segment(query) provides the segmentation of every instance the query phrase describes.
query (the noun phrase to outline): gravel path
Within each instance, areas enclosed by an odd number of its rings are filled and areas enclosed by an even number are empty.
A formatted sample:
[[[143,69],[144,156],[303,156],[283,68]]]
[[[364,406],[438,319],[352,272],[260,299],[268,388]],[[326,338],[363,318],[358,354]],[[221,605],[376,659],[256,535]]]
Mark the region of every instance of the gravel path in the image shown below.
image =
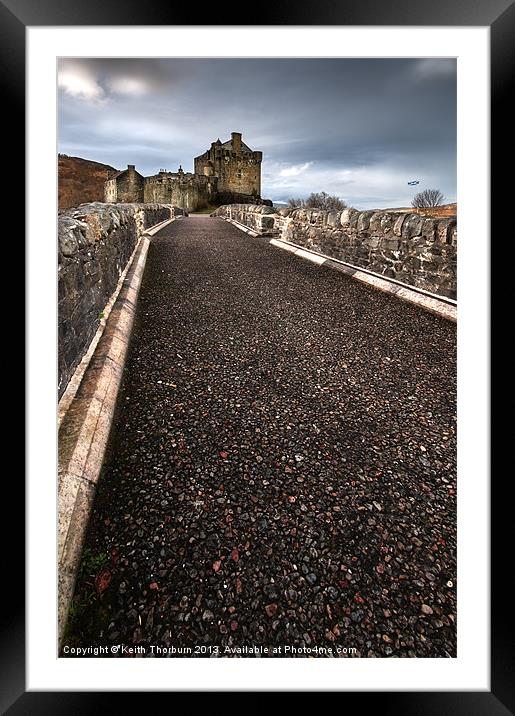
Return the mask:
[[[135,656],[270,656],[450,657],[456,655],[455,325],[366,286],[328,268],[321,268],[250,237],[218,218],[191,217],[175,222],[155,236],[147,260],[112,451],[99,486],[65,644],[76,646],[127,644]]]

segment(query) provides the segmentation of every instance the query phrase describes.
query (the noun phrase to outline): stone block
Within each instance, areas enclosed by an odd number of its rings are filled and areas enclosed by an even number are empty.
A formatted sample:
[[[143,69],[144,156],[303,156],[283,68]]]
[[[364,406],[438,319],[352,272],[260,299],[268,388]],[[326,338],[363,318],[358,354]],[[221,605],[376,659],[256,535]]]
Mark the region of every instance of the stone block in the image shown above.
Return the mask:
[[[383,231],[382,226],[382,222],[384,215],[380,212],[374,212],[371,217],[369,227],[371,232]]]
[[[397,217],[394,223],[393,230],[394,235],[399,236],[403,235],[402,234],[402,228],[405,220],[407,219],[408,215],[406,214],[401,214],[401,215]]]
[[[273,216],[262,216],[261,219],[261,229],[266,230],[270,230],[274,228],[274,220]]]
[[[443,219],[438,222],[437,229],[437,237],[439,242],[444,244],[447,243],[451,243],[452,239],[451,231],[455,221],[451,219]]]
[[[347,208],[342,211],[340,217],[340,222],[343,228],[349,225],[352,216],[358,212],[355,209],[351,208]]]
[[[435,241],[436,237],[436,226],[437,222],[432,218],[425,218],[422,225],[421,234],[427,241],[431,242]]]
[[[83,222],[85,226],[85,234],[88,244],[92,246],[98,241],[100,241],[103,235],[101,223],[98,214],[89,214],[83,217]]]
[[[349,228],[352,230],[357,231],[358,219],[359,221],[360,216],[360,212],[357,211],[350,215]]]
[[[77,253],[79,245],[76,237],[71,229],[66,228],[62,230],[59,234],[58,238],[59,244],[59,249],[64,257],[70,257]]]
[[[387,214],[386,214],[381,217],[380,224],[381,230],[385,233],[392,231],[395,222],[391,215]]]
[[[417,215],[412,214],[408,215],[402,225],[401,234],[403,238],[410,239],[421,235],[422,226],[424,222],[423,217]]]
[[[370,226],[370,222],[373,212],[370,211],[360,212],[357,222],[357,228],[358,232],[362,232],[368,230]]]
[[[390,251],[398,251],[400,247],[400,240],[393,238],[383,238],[380,245],[382,249]]]
[[[363,244],[371,249],[376,249],[379,247],[380,241],[380,237],[378,236],[369,236],[364,240]]]

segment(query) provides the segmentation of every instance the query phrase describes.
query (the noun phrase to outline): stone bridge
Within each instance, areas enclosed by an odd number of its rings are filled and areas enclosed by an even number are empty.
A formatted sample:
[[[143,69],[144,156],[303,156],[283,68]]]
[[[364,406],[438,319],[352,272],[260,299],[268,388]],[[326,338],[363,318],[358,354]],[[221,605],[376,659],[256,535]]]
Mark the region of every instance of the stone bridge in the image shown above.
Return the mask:
[[[246,231],[228,222],[229,208],[218,212],[221,216],[179,216],[156,206],[151,218],[156,229],[139,226],[127,252],[133,257],[121,274],[89,356],[79,348],[71,362],[78,366],[62,397],[59,442],[59,491],[60,643],[64,657],[80,647],[126,644],[131,651],[117,656],[240,656],[451,657],[456,655],[456,327],[454,302],[391,283],[384,274],[375,281],[356,280],[359,267],[349,273],[311,250],[299,253],[300,228],[291,251],[279,250],[281,235],[263,236],[239,215]],[[97,236],[101,253],[125,224],[121,221]],[[92,213],[112,212],[100,204]]]

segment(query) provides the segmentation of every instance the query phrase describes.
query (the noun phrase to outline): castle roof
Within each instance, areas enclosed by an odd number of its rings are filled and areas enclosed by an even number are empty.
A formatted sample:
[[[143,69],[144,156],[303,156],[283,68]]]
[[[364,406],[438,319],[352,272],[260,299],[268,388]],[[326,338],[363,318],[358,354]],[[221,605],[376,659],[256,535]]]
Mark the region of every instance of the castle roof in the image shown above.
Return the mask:
[[[128,169],[127,167],[126,169],[125,169],[118,171],[110,176],[109,179],[116,179],[127,173]],[[135,173],[140,176],[142,176],[139,172],[135,170]]]
[[[233,147],[233,143],[232,138],[226,142],[222,144],[222,147],[230,149],[234,148]],[[241,149],[244,151],[250,152],[252,151],[242,140],[241,142]]]

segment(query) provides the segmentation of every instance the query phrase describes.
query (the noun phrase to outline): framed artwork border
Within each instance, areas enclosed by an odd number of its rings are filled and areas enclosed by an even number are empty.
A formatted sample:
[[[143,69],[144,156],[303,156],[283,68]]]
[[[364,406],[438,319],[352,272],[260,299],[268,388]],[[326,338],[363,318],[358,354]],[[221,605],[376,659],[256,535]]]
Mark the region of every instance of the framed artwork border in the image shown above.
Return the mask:
[[[478,0],[473,4],[464,0],[398,0],[395,5],[351,0],[336,4],[330,0],[319,0],[313,8],[304,0],[293,4],[278,0],[259,11],[259,22],[255,22],[256,13],[249,12],[248,21],[240,7],[228,5],[202,10],[202,26],[259,25],[288,25],[321,26],[340,25],[381,26],[489,26],[491,42],[491,161],[493,193],[491,199],[492,237],[498,221],[498,236],[506,235],[506,228],[499,225],[506,207],[511,205],[508,196],[509,184],[500,180],[501,165],[510,167],[512,120],[508,103],[513,94],[511,81],[515,65],[515,3],[511,0]],[[134,0],[124,0],[122,14],[119,1],[105,0],[101,3],[63,0],[0,0],[0,65],[3,78],[5,135],[16,149],[16,161],[9,165],[7,188],[16,186],[18,201],[25,182],[25,28],[36,26],[125,25],[148,26],[196,26],[191,20],[193,12],[154,0],[138,3]],[[491,692],[345,692],[346,705],[358,696],[359,706],[397,714],[457,714],[499,716],[515,712],[513,614],[511,594],[505,583],[508,558],[505,550],[512,540],[510,505],[503,489],[508,480],[491,483],[491,543],[492,547],[491,638]],[[9,482],[8,511],[14,518],[16,538],[10,530],[3,557],[4,573],[8,578],[6,593],[12,593],[12,605],[1,613],[1,713],[17,714],[36,713],[87,713],[99,707],[101,701],[112,699],[113,694],[89,692],[27,692],[25,685],[25,617],[23,601],[24,564],[24,485],[19,470]],[[23,335],[20,322],[24,304],[23,295],[17,299],[17,311],[6,318],[9,335],[19,333],[23,345]],[[19,266],[25,254],[21,238],[15,246],[11,236],[3,255]],[[24,207],[20,205],[11,215],[15,219],[17,237],[22,235]],[[16,352],[12,372],[22,364]],[[131,693],[132,706],[139,695]],[[20,376],[19,385],[24,385],[24,377]]]

